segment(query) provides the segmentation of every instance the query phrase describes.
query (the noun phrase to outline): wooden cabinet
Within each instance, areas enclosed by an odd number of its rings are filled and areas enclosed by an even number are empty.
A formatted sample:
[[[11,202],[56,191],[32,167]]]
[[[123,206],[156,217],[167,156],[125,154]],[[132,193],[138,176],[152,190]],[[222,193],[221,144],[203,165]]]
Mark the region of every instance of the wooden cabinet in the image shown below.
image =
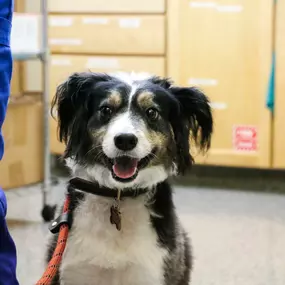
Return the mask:
[[[275,82],[275,96],[274,119],[273,146],[273,168],[279,168],[284,169],[285,167],[285,107],[285,41],[285,0],[278,0],[276,6],[277,4],[276,23],[276,39],[275,43],[276,59]]]
[[[74,0],[49,0],[49,11],[53,13],[66,13],[70,12],[83,13],[163,13],[165,10],[165,0],[143,0],[145,1],[137,0],[80,0],[82,1]]]
[[[248,1],[244,0],[228,1],[189,1],[183,0],[175,2],[169,0],[168,19],[168,38],[167,42],[168,52],[168,75],[173,77],[178,83],[187,86],[198,86],[206,92],[211,100],[214,114],[215,128],[211,149],[206,158],[198,155],[195,162],[217,165],[249,167],[270,167],[271,159],[271,113],[266,107],[266,97],[271,65],[272,47],[273,0]]]

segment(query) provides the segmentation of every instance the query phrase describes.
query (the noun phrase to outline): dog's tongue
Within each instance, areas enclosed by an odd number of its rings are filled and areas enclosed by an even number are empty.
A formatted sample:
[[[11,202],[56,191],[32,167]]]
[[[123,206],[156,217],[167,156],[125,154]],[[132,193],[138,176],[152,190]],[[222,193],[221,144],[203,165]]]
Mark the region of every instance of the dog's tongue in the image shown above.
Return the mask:
[[[127,179],[131,177],[135,174],[137,170],[138,160],[136,159],[131,158],[127,157],[120,157],[116,159],[115,158],[115,162],[113,166],[113,170],[116,176],[122,179]]]

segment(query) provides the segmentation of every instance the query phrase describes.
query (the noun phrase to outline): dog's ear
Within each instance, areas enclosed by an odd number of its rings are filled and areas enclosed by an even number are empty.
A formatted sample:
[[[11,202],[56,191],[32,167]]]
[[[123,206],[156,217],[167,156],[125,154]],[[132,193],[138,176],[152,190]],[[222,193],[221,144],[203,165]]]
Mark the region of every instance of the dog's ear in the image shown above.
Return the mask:
[[[51,111],[53,116],[56,110],[58,125],[59,140],[67,144],[69,135],[72,129],[78,126],[77,132],[83,129],[79,125],[79,118],[82,123],[87,119],[88,113],[88,104],[90,93],[92,90],[92,86],[101,81],[107,81],[111,79],[108,75],[96,73],[86,72],[81,73],[75,73],[71,75],[68,79],[57,87],[57,90],[52,102],[52,106]]]
[[[213,120],[212,113],[209,101],[205,94],[197,88],[189,87],[190,88],[170,87],[170,91],[178,101],[180,106],[179,115],[177,119],[174,129],[178,151],[178,161],[180,165],[179,171],[183,173],[192,163],[193,159],[190,153],[189,142],[189,137],[193,138],[200,150],[206,151],[209,149],[211,142],[211,138],[213,130]]]

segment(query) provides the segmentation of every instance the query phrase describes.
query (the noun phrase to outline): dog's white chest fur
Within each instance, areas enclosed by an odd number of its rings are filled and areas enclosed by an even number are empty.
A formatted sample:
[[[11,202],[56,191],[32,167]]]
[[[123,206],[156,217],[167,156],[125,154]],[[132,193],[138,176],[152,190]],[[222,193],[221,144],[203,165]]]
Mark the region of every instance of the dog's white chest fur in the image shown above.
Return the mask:
[[[74,213],[74,220],[71,234],[69,236],[61,267],[61,285],[144,285],[148,284],[163,285],[163,269],[165,250],[158,245],[157,236],[151,224],[149,211],[144,205],[143,197],[133,199],[129,199],[121,203],[122,220],[122,231],[117,231],[114,225],[110,225],[110,208],[112,201],[102,198],[88,195]]]

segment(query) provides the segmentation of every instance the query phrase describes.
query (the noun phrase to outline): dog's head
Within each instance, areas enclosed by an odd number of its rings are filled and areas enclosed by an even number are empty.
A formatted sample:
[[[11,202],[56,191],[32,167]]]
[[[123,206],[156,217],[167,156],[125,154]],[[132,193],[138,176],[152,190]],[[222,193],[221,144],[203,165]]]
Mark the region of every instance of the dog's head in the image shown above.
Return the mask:
[[[193,161],[189,147],[189,139],[191,135],[195,140],[196,144],[203,150],[207,150],[210,145],[213,123],[211,111],[207,97],[202,92],[195,88],[182,88],[173,86],[169,80],[157,77],[137,78],[133,74],[128,76],[126,74],[112,75],[93,73],[75,73],[59,86],[53,102],[53,109],[56,105],[59,125],[59,140],[66,143],[66,150],[64,155],[77,175],[81,174],[95,180],[100,184],[111,188],[150,187],[164,180],[170,175],[183,174]]]

